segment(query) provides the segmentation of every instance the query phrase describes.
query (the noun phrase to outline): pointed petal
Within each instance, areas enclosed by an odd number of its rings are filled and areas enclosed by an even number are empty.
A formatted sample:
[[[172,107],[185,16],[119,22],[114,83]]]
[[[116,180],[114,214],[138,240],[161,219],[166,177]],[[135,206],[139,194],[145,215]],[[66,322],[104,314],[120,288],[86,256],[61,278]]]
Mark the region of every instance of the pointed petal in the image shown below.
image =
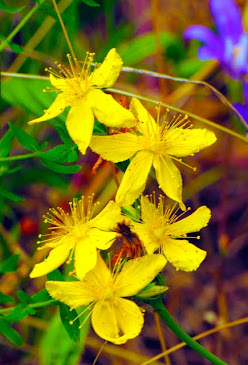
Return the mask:
[[[103,63],[94,71],[93,72],[90,77],[90,84],[101,88],[107,88],[113,86],[113,85],[117,79],[121,71],[123,64],[123,62],[121,58],[118,53],[117,54],[115,47],[108,52],[108,53]]]
[[[156,205],[151,202],[147,196],[143,196],[142,194],[141,199],[141,218],[144,223],[152,224],[152,223],[157,221],[157,217],[158,218]]]
[[[72,308],[77,308],[81,306],[86,305],[92,302],[96,299],[93,294],[90,285],[88,287],[81,282],[77,281],[71,282],[51,281],[47,281],[45,286],[50,295],[55,299],[60,301],[66,304]]]
[[[234,0],[210,0],[210,7],[218,32],[223,39],[228,38],[233,39],[234,43],[238,42],[239,38],[243,32],[242,16],[240,11]]]
[[[191,155],[198,152],[203,149],[211,145],[216,141],[216,137],[214,133],[206,129],[189,129],[177,128],[173,128],[168,131],[166,135],[165,146],[165,153],[172,156],[183,157]]]
[[[96,266],[97,260],[97,252],[96,247],[92,241],[88,239],[84,239],[76,243],[75,250],[75,257],[74,255],[75,264],[76,274],[81,281],[84,278],[85,274],[91,270]]]
[[[166,258],[176,269],[186,271],[193,271],[197,269],[206,256],[206,251],[200,249],[186,240],[175,240],[167,238],[163,245],[162,249],[164,254]]]
[[[35,265],[33,270],[30,274],[30,277],[33,278],[37,277],[42,276],[50,272],[51,272],[60,266],[67,260],[69,253],[69,251],[71,247],[67,243],[62,245],[61,245],[51,250],[48,257],[42,262],[38,264]]]
[[[155,155],[153,163],[154,169],[155,167],[156,176],[159,186],[164,192],[168,197],[178,202],[179,202],[181,209],[185,210],[185,206],[182,202],[182,178],[180,172],[173,162],[171,158],[163,156]]]
[[[91,227],[98,228],[99,230],[106,231],[113,229],[121,219],[122,215],[121,214],[121,210],[118,204],[114,201],[110,201],[102,211],[93,219],[90,222]]]
[[[166,264],[166,260],[163,255],[159,254],[155,255],[148,255],[131,260],[125,263],[120,273],[117,277],[115,282],[115,286],[114,295],[122,297],[132,296],[136,294],[148,285],[157,276],[160,271],[162,271]]]
[[[153,157],[153,153],[144,149],[143,151],[138,152],[129,165],[123,177],[120,185],[117,192],[116,197],[116,202],[121,206],[130,205],[134,202],[136,198],[138,198],[145,188],[146,182],[150,169],[152,165]]]
[[[157,124],[153,118],[137,98],[132,98],[130,104],[130,109],[134,116],[141,122],[138,124],[138,128],[143,133],[141,134],[149,135],[153,135],[157,133],[158,129],[158,128]],[[140,123],[144,123],[142,124],[140,126]]]
[[[79,149],[82,154],[85,154],[86,150],[89,145],[91,138],[93,130],[94,122],[94,118],[92,110],[89,104],[84,100],[82,98],[80,104],[72,107],[69,112],[67,117],[66,124],[67,129],[73,141],[77,144]]]
[[[92,288],[92,292],[95,292],[95,297],[96,295],[99,300],[99,293],[100,293],[106,290],[106,288],[109,284],[112,278],[111,273],[109,269],[104,261],[101,256],[99,252],[97,252],[97,263],[93,269],[88,272],[85,276],[83,280],[83,282],[87,287]]]
[[[166,229],[166,234],[177,237],[181,235],[186,234],[192,232],[196,232],[203,228],[204,227],[206,227],[211,217],[211,213],[210,209],[205,206],[201,206],[193,213],[187,217],[169,225]]]
[[[129,300],[120,298],[113,298],[112,300],[108,300],[102,301],[97,302],[93,310],[92,317],[92,325],[97,335],[106,340],[115,344],[123,344],[129,339],[137,337],[141,331],[144,322],[143,315],[139,307],[133,302]]]
[[[159,238],[155,236],[154,231],[151,224],[146,223],[132,223],[132,231],[138,235],[144,246],[148,255],[152,255],[160,246],[160,242]]]
[[[49,77],[50,81],[51,84],[57,89],[61,91],[66,91],[64,90],[68,89],[68,83],[67,79],[58,78],[54,76],[54,75],[50,73]]]
[[[135,153],[141,149],[139,141],[140,140],[139,136],[129,133],[121,133],[123,134],[118,134],[107,136],[92,136],[90,147],[93,151],[97,153],[103,158],[109,161],[115,162],[115,163],[126,160],[133,156]]]
[[[96,117],[99,122],[111,127],[131,127],[136,125],[136,120],[132,113],[128,110],[123,107],[110,95],[104,93],[102,90],[94,89],[89,90],[86,95],[87,100],[90,104]]]
[[[208,47],[211,57],[211,58],[215,58],[219,60],[221,60],[223,56],[224,51],[224,47],[222,43],[213,32],[209,29],[203,26],[199,25],[195,25],[188,28],[187,28],[183,35],[185,40],[194,39],[196,39],[204,43],[205,49],[205,51]],[[206,52],[203,59],[199,56],[201,56],[201,51],[198,55],[201,60],[207,60],[206,56]]]
[[[96,228],[91,228],[89,231],[88,235],[88,239],[91,240],[92,244],[93,245],[99,249],[104,250],[108,249],[114,242],[117,236],[116,232],[108,232],[100,230]],[[117,226],[117,224],[113,223],[113,228]]]
[[[64,98],[64,95],[61,93],[60,95],[59,93],[55,100],[50,107],[46,110],[44,115],[41,117],[40,117],[28,122],[28,124],[32,125],[33,124],[49,120],[56,117],[57,116],[63,112],[66,106],[68,106]]]

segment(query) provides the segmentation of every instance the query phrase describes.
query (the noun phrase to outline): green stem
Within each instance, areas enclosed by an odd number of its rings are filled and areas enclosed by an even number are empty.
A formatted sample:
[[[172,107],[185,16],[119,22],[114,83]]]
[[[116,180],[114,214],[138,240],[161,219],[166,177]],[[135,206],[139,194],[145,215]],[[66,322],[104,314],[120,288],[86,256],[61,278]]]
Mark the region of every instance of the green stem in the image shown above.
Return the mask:
[[[31,154],[26,154],[14,156],[6,157],[0,157],[0,162],[14,161],[18,160],[22,160],[24,159],[36,157],[38,155],[35,153],[29,153]]]
[[[38,308],[44,307],[50,305],[54,303],[54,304],[58,303],[58,301],[54,299],[52,299],[42,302],[32,304],[28,304],[28,307],[33,309]],[[2,309],[0,309],[0,313],[10,312],[16,308],[16,306],[11,307]]]
[[[158,314],[163,321],[174,334],[189,346],[195,351],[205,358],[207,359],[214,364],[219,365],[227,365],[227,363],[226,363],[217,357],[197,342],[191,338],[188,334],[183,331],[171,316],[164,306],[161,298],[154,300],[150,300],[149,303]]]
[[[154,104],[158,105],[159,104],[167,108],[175,111],[181,114],[185,114],[192,118],[193,118],[203,123],[220,130],[237,138],[247,143],[248,143],[248,139],[247,137],[240,134],[220,125],[211,121],[189,112],[174,106],[159,102],[153,99],[141,96],[121,90],[112,88],[108,88],[108,91],[115,92],[115,93],[124,95],[137,98],[138,99],[153,103]]]
[[[7,45],[8,47],[8,42],[10,42],[13,38],[25,24],[32,16],[38,9],[40,6],[45,0],[40,0],[39,4],[38,1],[34,7],[33,7],[13,30],[9,35],[0,45],[0,53]]]

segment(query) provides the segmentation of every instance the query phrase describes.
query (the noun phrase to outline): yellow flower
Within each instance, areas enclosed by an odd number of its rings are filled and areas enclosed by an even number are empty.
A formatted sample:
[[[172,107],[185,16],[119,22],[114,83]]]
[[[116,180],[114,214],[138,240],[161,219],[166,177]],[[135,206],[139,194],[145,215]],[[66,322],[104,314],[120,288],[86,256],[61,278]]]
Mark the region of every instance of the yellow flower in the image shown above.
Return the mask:
[[[130,133],[122,133],[109,136],[93,136],[90,145],[91,149],[105,159],[116,163],[130,158],[135,154],[124,175],[116,195],[116,202],[122,206],[132,204],[137,197],[143,192],[149,172],[153,165],[159,186],[167,196],[179,203],[182,209],[185,209],[182,199],[182,178],[179,170],[175,165],[173,160],[181,162],[181,158],[195,153],[204,148],[209,146],[215,142],[216,138],[214,133],[205,129],[199,129],[183,128],[187,123],[182,124],[187,118],[187,116],[180,120],[180,117],[169,122],[164,118],[161,124],[159,124],[159,112],[158,114],[157,123],[137,99],[133,98],[130,105],[130,109],[138,120],[137,128],[138,134]]]
[[[145,256],[131,260],[125,263],[120,272],[120,265],[116,268],[115,272],[111,272],[98,252],[98,258],[97,263],[93,270],[87,273],[82,281],[65,282],[47,281],[46,288],[52,297],[65,303],[73,309],[90,304],[89,307],[92,313],[91,319],[94,330],[99,336],[108,341],[118,344],[123,344],[128,340],[138,336],[143,326],[144,319],[142,311],[135,303],[130,300],[122,298],[135,295],[148,285],[165,266],[166,261],[163,255],[157,255]]]
[[[44,275],[52,271],[57,268],[65,262],[69,263],[72,259],[74,253],[74,264],[76,273],[79,278],[83,278],[85,274],[95,266],[97,261],[97,248],[105,250],[111,246],[117,235],[113,230],[121,218],[121,212],[119,207],[114,201],[110,201],[104,209],[94,218],[92,218],[96,204],[93,204],[93,195],[88,198],[87,211],[84,206],[84,196],[78,202],[75,198],[70,205],[71,212],[66,214],[62,208],[50,209],[45,219],[45,223],[51,223],[51,233],[44,235],[45,239],[36,243],[46,243],[41,249],[48,247],[52,249],[48,257],[42,262],[35,265],[30,277],[32,278]]]
[[[141,215],[142,223],[134,222],[132,228],[133,231],[138,234],[146,249],[148,256],[158,250],[163,253],[165,257],[177,270],[192,271],[197,269],[206,256],[206,252],[200,249],[186,240],[187,236],[187,233],[196,232],[207,225],[211,216],[211,212],[206,206],[202,206],[193,213],[185,218],[178,220],[182,215],[177,216],[176,214],[178,210],[164,204],[164,197],[160,195],[157,207],[148,197],[142,196],[141,199]],[[194,238],[201,238],[198,236]]]
[[[50,81],[58,95],[52,105],[47,109],[42,117],[30,121],[29,124],[37,123],[51,119],[62,113],[67,106],[71,107],[66,120],[66,126],[71,137],[78,147],[82,154],[85,154],[86,150],[89,145],[93,130],[94,122],[94,116],[102,123],[112,127],[133,126],[137,123],[131,112],[124,108],[109,95],[105,94],[101,89],[111,87],[115,82],[118,77],[123,65],[122,60],[114,48],[109,51],[104,61],[100,66],[96,66],[93,72],[91,72],[91,65],[94,54],[88,52],[82,68],[77,60],[73,60],[69,54],[68,57],[71,69],[66,68],[58,63],[59,73],[49,67],[50,77]]]

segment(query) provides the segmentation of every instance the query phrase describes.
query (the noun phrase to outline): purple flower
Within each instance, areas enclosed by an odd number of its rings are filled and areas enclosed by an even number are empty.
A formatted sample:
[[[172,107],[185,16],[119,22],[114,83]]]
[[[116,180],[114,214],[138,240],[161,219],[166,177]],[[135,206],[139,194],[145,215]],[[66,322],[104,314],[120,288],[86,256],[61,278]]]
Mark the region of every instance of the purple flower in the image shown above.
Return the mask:
[[[185,40],[196,39],[202,42],[203,44],[198,50],[198,56],[200,60],[217,59],[221,64],[224,70],[231,75],[232,78],[237,79],[242,79],[248,72],[248,33],[245,33],[243,27],[241,13],[235,2],[231,0],[210,0],[210,7],[212,15],[214,19],[217,32],[215,33],[206,27],[199,25],[192,26],[187,29],[184,34]]]
[[[234,106],[238,111],[241,115],[245,121],[248,128],[248,84],[247,82],[243,82],[244,101],[244,104],[239,103],[235,103],[233,104]]]

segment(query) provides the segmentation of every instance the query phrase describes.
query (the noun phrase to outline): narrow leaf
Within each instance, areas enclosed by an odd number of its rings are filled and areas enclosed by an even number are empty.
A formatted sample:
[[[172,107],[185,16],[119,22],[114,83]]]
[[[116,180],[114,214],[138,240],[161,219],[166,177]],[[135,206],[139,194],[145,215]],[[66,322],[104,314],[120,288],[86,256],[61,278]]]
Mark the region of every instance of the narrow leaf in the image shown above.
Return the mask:
[[[14,136],[14,135],[10,128],[4,135],[1,139],[0,142],[0,157],[4,157],[8,156],[11,148],[12,143]]]
[[[26,9],[26,6],[16,7],[12,7],[6,6],[5,2],[2,0],[0,0],[0,9],[1,9],[8,12],[12,13],[16,13],[22,11],[25,7]]]
[[[79,327],[80,323],[78,317],[75,321],[75,319],[78,315],[75,309],[71,311],[70,312],[70,307],[63,303],[59,303],[60,313],[60,317],[64,327],[70,339],[76,343],[78,343],[80,339],[80,332]],[[73,321],[73,324],[70,324],[70,321]]]
[[[9,257],[9,258],[1,262],[0,263],[0,273],[15,272],[17,269],[17,263],[20,255],[18,254],[16,254]]]
[[[98,7],[101,5],[99,4],[93,0],[82,0],[82,2],[91,7]]]
[[[73,166],[67,165],[61,165],[57,163],[49,161],[44,160],[40,158],[41,163],[46,167],[53,171],[58,172],[56,173],[69,174],[73,174],[77,172],[81,169],[81,166],[79,165],[71,165]]]
[[[31,151],[34,152],[40,151],[40,147],[37,141],[27,133],[23,130],[15,125],[13,123],[9,122],[9,125],[12,131],[19,142],[22,146]]]
[[[10,296],[4,294],[0,292],[0,304],[10,303],[14,302],[14,298]]]
[[[9,191],[1,187],[0,191],[0,195],[4,197],[5,198],[6,198],[15,202],[23,201],[25,199],[21,197],[12,192]]]
[[[14,330],[9,322],[4,318],[0,318],[0,333],[2,333],[5,337],[16,345],[18,346],[22,345],[23,342],[18,332]]]

